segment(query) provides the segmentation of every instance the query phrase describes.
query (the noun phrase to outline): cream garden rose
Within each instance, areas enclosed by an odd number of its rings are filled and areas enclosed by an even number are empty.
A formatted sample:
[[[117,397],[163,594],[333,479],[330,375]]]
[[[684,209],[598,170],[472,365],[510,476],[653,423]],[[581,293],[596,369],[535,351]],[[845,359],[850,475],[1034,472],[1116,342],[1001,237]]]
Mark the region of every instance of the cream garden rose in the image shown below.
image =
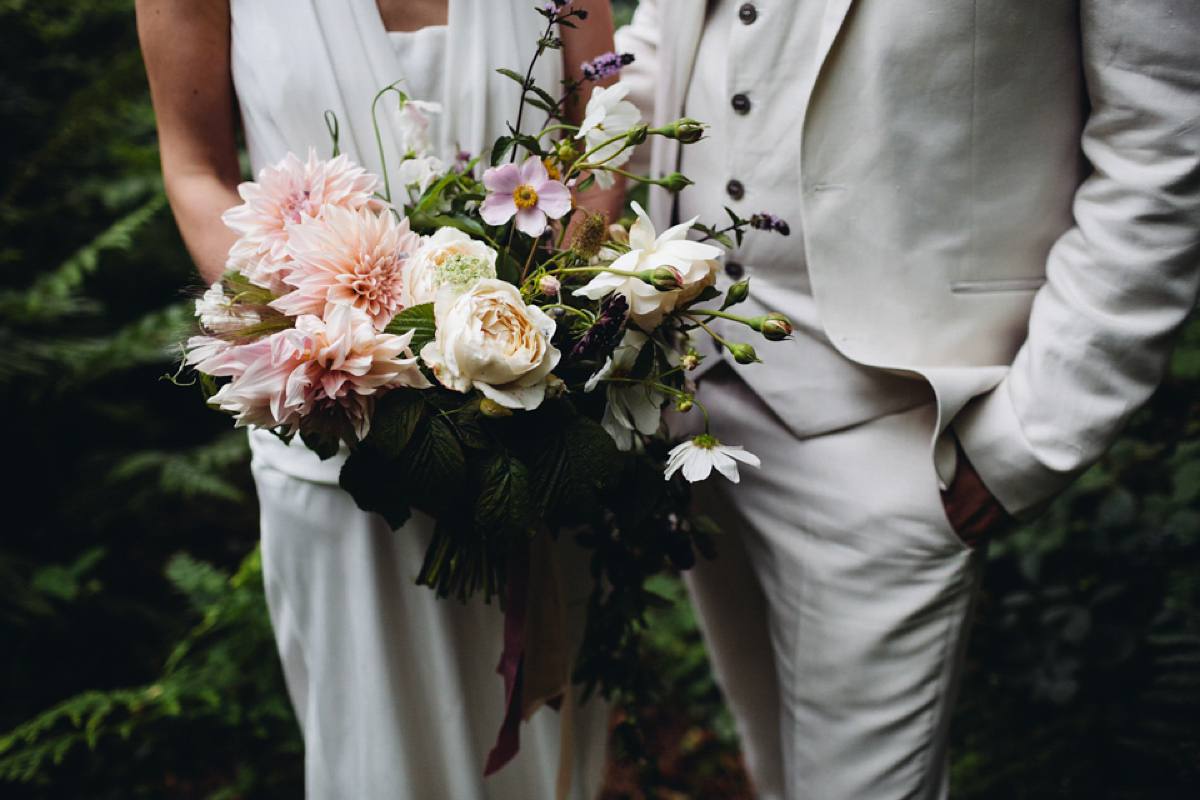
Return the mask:
[[[487,398],[506,408],[531,410],[539,406],[545,397],[551,372],[559,361],[560,353],[551,343],[555,324],[539,307],[526,305],[516,287],[499,279],[483,279],[461,294],[448,287],[438,293],[435,303],[436,338],[421,350],[421,357],[444,386],[460,392],[477,389]]]
[[[452,272],[470,262],[477,262],[477,274],[471,277],[495,278],[496,251],[483,242],[472,239],[464,232],[451,227],[443,227],[431,236],[426,238],[418,249],[408,258],[405,268],[405,278],[408,297],[406,307],[435,301],[440,285],[448,281],[453,282],[456,277]]]

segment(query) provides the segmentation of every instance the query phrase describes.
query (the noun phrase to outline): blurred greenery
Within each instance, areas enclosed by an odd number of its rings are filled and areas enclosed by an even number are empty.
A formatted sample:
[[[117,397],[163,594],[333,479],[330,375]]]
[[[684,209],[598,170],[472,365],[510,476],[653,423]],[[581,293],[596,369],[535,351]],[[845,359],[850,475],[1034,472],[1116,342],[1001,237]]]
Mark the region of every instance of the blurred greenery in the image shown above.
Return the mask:
[[[294,798],[302,795],[301,744],[284,689],[265,612],[245,440],[192,392],[165,381],[175,361],[196,279],[164,203],[153,126],[129,0],[0,0],[0,389],[4,393],[6,470],[0,493],[7,517],[0,534],[0,791],[4,798]],[[1192,320],[1165,384],[1112,452],[1035,524],[993,545],[953,736],[953,796],[962,800],[1194,798],[1200,791],[1200,322]],[[617,763],[609,796],[748,798],[731,723],[708,671],[698,632],[678,581],[655,587],[675,602],[653,620],[643,650],[663,680],[656,704],[626,707],[615,731],[619,754],[623,738],[635,737],[656,755],[639,764]],[[625,19],[634,3],[617,3]]]

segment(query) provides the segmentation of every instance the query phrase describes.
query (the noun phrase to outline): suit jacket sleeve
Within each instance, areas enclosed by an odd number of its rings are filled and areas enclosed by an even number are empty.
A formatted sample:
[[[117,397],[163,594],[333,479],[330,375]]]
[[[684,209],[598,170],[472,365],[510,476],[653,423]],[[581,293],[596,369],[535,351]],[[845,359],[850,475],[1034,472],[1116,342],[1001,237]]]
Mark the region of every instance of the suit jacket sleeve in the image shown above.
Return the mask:
[[[1171,351],[1173,335],[1195,305],[1200,277],[1200,3],[1194,0],[1080,0],[1084,72],[1090,107],[1081,145],[1094,170],[1077,191],[1074,206],[1075,226],[1058,240],[1047,258],[1047,282],[1035,297],[1026,340],[1004,381],[992,392],[972,402],[953,424],[969,459],[1000,502],[1015,516],[1028,518],[1107,449],[1131,414],[1147,399],[1161,379]]]
[[[634,62],[622,69],[620,82],[631,89],[627,98],[641,111],[643,123],[655,120],[655,102],[659,73],[659,0],[641,0],[630,24],[615,32],[616,51],[620,53],[633,53]],[[636,174],[648,174],[651,146],[648,142],[636,148],[627,169]]]

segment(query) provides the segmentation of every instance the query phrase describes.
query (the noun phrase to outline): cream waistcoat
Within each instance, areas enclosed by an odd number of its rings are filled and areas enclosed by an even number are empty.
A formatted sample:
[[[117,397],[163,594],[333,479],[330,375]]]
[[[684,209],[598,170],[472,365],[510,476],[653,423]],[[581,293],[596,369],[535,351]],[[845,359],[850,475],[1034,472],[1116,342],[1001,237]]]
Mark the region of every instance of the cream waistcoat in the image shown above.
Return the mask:
[[[940,430],[952,424],[988,486],[1013,513],[1030,514],[1106,449],[1123,423],[1157,385],[1169,354],[1170,336],[1194,306],[1200,274],[1200,4],[1192,0],[976,0],[828,0],[818,36],[816,80],[796,127],[774,131],[782,146],[800,145],[800,191],[809,277],[822,322],[833,345],[856,362],[922,375],[937,391]],[[619,44],[638,58],[625,72],[635,97],[658,123],[679,116],[704,24],[704,4],[695,0],[644,0]],[[659,144],[652,154],[651,171],[666,173],[678,165],[678,147]],[[651,204],[659,222],[670,216],[667,200],[659,194]],[[771,65],[787,75],[803,72],[790,59]]]

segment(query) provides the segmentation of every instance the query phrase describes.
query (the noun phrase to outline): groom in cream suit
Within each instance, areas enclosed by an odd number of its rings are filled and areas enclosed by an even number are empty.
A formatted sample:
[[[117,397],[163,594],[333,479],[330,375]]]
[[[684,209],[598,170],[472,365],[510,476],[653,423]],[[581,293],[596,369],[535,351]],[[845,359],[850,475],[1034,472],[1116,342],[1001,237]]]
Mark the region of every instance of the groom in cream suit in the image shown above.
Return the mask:
[[[714,435],[760,455],[762,470],[744,470],[740,486],[711,485],[709,510],[723,522],[722,558],[698,568],[692,578],[694,598],[761,797],[794,800],[934,800],[947,797],[946,732],[982,558],[976,546],[1013,519],[1028,519],[1101,454],[1160,381],[1175,331],[1194,306],[1200,279],[1200,1],[1188,0],[642,0],[632,24],[618,34],[619,48],[637,56],[622,76],[645,115],[659,125],[687,114],[710,124],[708,139],[686,148],[655,138],[649,167],[654,177],[680,169],[697,183],[676,197],[653,195],[650,210],[658,226],[697,215],[717,223],[726,204],[740,213],[773,212],[791,223],[792,236],[751,235],[726,258],[729,277],[752,277],[748,314],[778,309],[796,323],[794,340],[763,347],[764,365],[717,364],[700,381],[700,399],[712,414]],[[736,327],[725,327],[726,338],[745,340]]]

